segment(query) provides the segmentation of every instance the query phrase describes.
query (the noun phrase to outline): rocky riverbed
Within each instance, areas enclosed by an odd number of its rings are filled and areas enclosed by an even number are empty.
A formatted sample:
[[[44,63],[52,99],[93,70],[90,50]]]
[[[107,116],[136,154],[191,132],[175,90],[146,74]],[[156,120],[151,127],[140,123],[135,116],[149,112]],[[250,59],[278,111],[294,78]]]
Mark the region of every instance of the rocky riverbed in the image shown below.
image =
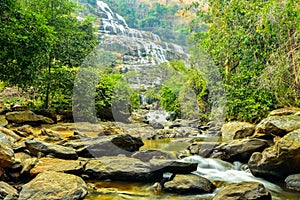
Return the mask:
[[[1,190],[0,194],[2,199],[123,199],[131,198],[138,199],[158,199],[162,198],[183,199],[249,199],[299,199],[300,149],[299,110],[294,108],[272,111],[270,116],[257,125],[240,122],[232,122],[224,124],[216,122],[211,122],[203,124],[196,120],[180,120],[159,122],[149,121],[142,113],[135,113],[131,118],[132,123],[100,122],[96,124],[84,123],[65,123],[55,124],[50,118],[27,111],[17,111],[7,113],[1,117],[4,126],[0,127],[0,166]]]

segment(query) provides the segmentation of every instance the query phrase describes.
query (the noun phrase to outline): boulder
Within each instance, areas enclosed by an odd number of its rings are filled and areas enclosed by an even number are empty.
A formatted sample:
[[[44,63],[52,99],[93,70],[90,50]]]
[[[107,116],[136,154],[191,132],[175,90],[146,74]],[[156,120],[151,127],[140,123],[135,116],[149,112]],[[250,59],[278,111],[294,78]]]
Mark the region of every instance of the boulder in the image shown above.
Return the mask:
[[[175,159],[175,157],[171,154],[170,153],[158,150],[145,150],[143,151],[138,151],[134,153],[131,157],[136,158],[144,162],[148,162],[152,159],[154,158],[159,159]]]
[[[177,174],[174,178],[173,180],[169,181],[164,184],[164,191],[173,193],[188,194],[197,194],[208,193],[212,193],[216,187],[207,179],[199,176],[190,174],[188,175],[179,175]]]
[[[103,137],[93,138],[86,138],[75,140],[70,141],[65,143],[64,146],[69,147],[71,147],[75,149],[79,156],[84,157],[92,157],[113,156],[120,155],[118,154],[131,155],[132,153],[133,152],[138,151],[140,147],[144,145],[143,141],[140,138],[134,137],[128,134],[120,134],[122,135],[101,136]]]
[[[22,138],[13,131],[6,128],[0,126],[0,133],[1,137],[6,137],[4,138],[8,139],[11,144],[15,142],[20,140]]]
[[[54,122],[53,120],[47,117],[45,117],[41,115],[37,115],[33,112],[28,110],[29,111],[18,111],[6,113],[6,118],[9,122],[13,123],[22,124],[53,124]]]
[[[152,128],[157,129],[164,129],[164,125],[158,122],[151,122],[150,125]]]
[[[55,158],[41,158],[35,166],[35,167],[30,170],[30,174],[33,175],[37,175],[37,174],[49,171],[63,172],[66,173],[78,175],[82,173],[84,170],[83,168],[86,163],[86,161],[82,160],[66,160]]]
[[[249,123],[243,122],[230,122],[223,125],[221,130],[222,134],[222,137],[225,139],[236,139],[245,138],[249,136],[252,136],[255,130],[255,125]]]
[[[27,137],[31,135],[33,135],[33,131],[31,126],[29,125],[24,125],[22,126],[17,128],[17,131],[22,132],[25,137]]]
[[[209,157],[213,151],[215,147],[220,145],[222,143],[218,142],[209,142],[203,141],[201,142],[195,142],[188,146],[187,149],[190,153],[192,155],[198,155],[202,157]]]
[[[50,130],[48,131],[44,128],[42,128],[41,133],[41,135],[49,137],[46,139],[49,141],[58,141],[63,140],[63,137],[58,133],[54,131]]]
[[[266,149],[261,153],[257,152],[253,153],[248,163],[249,168],[253,175],[266,178],[266,179],[275,178],[283,179],[292,174],[300,173],[300,129],[299,129],[289,133],[279,140],[272,146]]]
[[[218,158],[227,161],[231,162],[238,161],[245,163],[247,163],[251,156],[254,152],[262,152],[265,148],[269,147],[269,142],[265,140],[256,138],[249,138],[244,139],[238,139],[223,143],[220,145],[214,148],[213,152],[211,155],[212,158]]]
[[[289,190],[296,192],[300,192],[300,174],[295,174],[288,176],[285,180],[285,187]]]
[[[300,129],[300,116],[294,115],[286,115],[288,116],[282,115],[284,116],[271,116],[265,119],[264,119],[257,125],[254,137],[267,138],[274,138],[272,137],[277,136],[281,137],[288,133],[298,129]]]
[[[0,115],[0,126],[4,126],[3,127],[7,125],[8,125],[8,121],[6,120],[6,116],[4,115]]]
[[[152,171],[158,171],[164,173],[169,172],[167,173],[180,174],[188,174],[197,170],[198,163],[190,162],[186,162],[179,160],[169,160],[157,159],[153,159],[149,161],[150,165]]]
[[[37,164],[38,160],[36,157],[32,157],[29,155],[23,152],[18,152],[20,153],[15,153],[15,158],[16,162],[20,163],[22,168],[21,172],[19,173],[22,175],[27,174],[25,175],[29,174],[29,171]]]
[[[272,200],[271,195],[266,189],[263,184],[255,182],[244,182],[240,183],[237,183],[231,184],[227,186],[216,194],[213,200],[242,200],[246,199],[257,200]]]
[[[288,108],[283,108],[271,111],[269,115],[270,116],[279,116],[292,115],[296,114],[300,112],[300,108],[290,107],[286,107]]]
[[[81,178],[74,175],[57,172],[49,172],[41,173],[28,183],[23,186],[21,191],[19,195],[19,200],[39,200],[43,199],[60,200],[62,199],[67,200],[76,200],[83,199],[88,193],[86,184]]]
[[[123,156],[115,156],[109,157],[105,156],[97,159],[92,159],[88,161],[85,167],[85,173],[94,179],[103,180],[109,179],[111,180],[132,181],[151,182],[157,179],[162,179],[162,174],[151,170],[151,165],[136,159]]]
[[[76,152],[73,148],[69,147],[65,147],[60,145],[52,144],[36,140],[26,140],[25,143],[26,147],[33,155],[38,156],[39,153],[41,153],[45,155],[51,154],[58,158],[67,159],[77,159],[78,157]]]
[[[14,156],[14,152],[8,138],[4,135],[0,134],[0,167],[5,168],[13,167],[12,166],[15,161]]]
[[[0,199],[11,200],[16,200],[18,199],[18,195],[19,195],[17,190],[13,187],[6,183],[2,181],[0,183]]]

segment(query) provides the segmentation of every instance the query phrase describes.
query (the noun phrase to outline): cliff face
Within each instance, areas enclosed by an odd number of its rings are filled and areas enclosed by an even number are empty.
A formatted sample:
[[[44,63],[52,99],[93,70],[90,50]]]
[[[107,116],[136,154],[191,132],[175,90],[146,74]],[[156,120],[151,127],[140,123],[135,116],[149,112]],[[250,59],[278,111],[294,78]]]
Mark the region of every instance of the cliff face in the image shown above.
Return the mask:
[[[156,64],[164,62],[167,62],[172,59],[176,59],[187,58],[187,51],[182,47],[178,45],[161,41],[159,36],[150,32],[137,30],[129,27],[126,22],[124,18],[117,13],[113,12],[111,8],[105,3],[101,1],[97,1],[97,5],[95,9],[97,15],[100,19],[100,26],[98,27],[98,31],[100,38],[101,43],[99,47],[105,50],[116,52],[122,55],[123,60],[124,64]]]

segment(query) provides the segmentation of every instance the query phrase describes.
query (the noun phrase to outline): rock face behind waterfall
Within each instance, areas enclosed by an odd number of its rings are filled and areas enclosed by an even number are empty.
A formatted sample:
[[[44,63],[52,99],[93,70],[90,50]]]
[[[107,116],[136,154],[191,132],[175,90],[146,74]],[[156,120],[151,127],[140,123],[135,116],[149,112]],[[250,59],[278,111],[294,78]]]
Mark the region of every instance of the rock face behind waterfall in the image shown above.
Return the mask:
[[[96,13],[101,20],[101,25],[99,28],[99,33],[102,37],[102,41],[100,47],[105,50],[114,51],[122,54],[124,63],[147,64],[153,64],[158,63],[165,62],[171,59],[177,59],[187,55],[185,51],[181,46],[174,44],[168,43],[161,41],[159,36],[150,32],[137,30],[129,27],[128,26],[124,18],[118,14],[112,11],[112,9],[105,3],[101,1],[97,1]]]

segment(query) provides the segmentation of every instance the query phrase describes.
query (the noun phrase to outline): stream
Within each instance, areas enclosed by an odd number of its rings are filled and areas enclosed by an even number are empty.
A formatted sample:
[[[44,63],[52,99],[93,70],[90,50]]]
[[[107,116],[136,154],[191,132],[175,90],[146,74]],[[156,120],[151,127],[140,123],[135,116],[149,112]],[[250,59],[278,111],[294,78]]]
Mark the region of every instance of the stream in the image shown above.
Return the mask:
[[[168,199],[183,200],[187,199],[204,200],[209,200],[221,189],[228,183],[237,183],[245,181],[261,182],[271,193],[273,200],[300,200],[300,193],[294,193],[286,191],[280,186],[260,178],[254,177],[247,168],[246,166],[238,162],[230,163],[217,159],[207,158],[203,158],[199,156],[192,156],[182,159],[184,160],[199,163],[197,171],[193,173],[208,179],[218,186],[214,193],[210,194],[196,195],[181,195],[165,193],[160,193],[158,194],[153,192],[151,184],[136,183],[101,181],[90,181],[89,184],[93,185],[93,188],[90,188],[89,193],[85,200],[109,200],[140,199],[140,200],[147,199]],[[158,140],[144,140],[145,145],[140,150],[155,149],[172,152],[177,152],[183,150],[187,147],[188,143],[184,140],[164,139]]]

